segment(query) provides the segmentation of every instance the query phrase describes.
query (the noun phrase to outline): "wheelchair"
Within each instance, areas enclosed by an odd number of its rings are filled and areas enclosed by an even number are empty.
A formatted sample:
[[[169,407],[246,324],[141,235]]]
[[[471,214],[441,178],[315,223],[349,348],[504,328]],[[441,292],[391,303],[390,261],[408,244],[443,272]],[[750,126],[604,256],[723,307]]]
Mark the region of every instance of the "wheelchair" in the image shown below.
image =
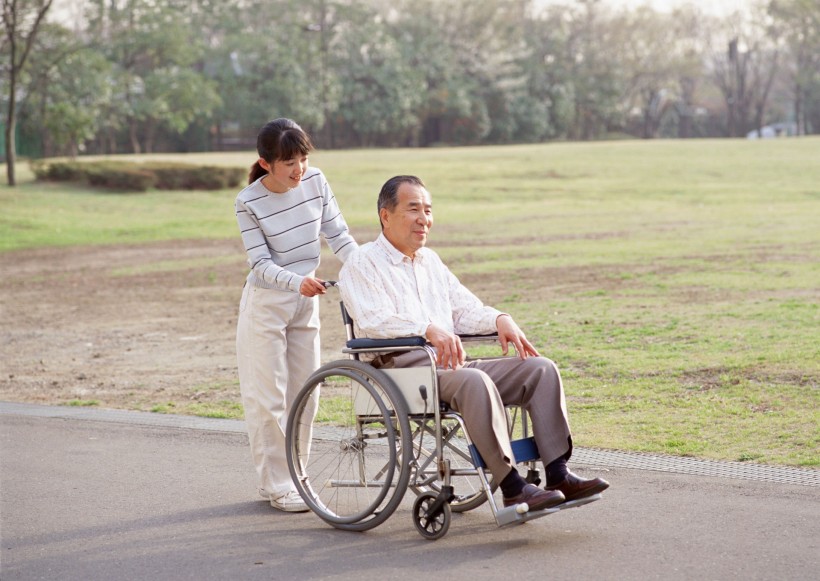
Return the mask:
[[[601,499],[599,494],[538,511],[530,511],[526,503],[500,508],[493,497],[497,486],[471,441],[460,415],[439,400],[434,351],[422,337],[391,339],[359,339],[354,336],[352,319],[340,302],[348,342],[342,350],[349,358],[327,363],[310,376],[291,406],[286,430],[288,467],[294,484],[308,507],[320,518],[337,529],[362,532],[380,525],[399,507],[408,489],[416,495],[412,510],[413,523],[421,536],[431,541],[443,537],[449,529],[453,512],[466,512],[488,503],[498,526],[521,523]],[[533,438],[528,436],[528,421],[523,409],[508,408],[508,426],[523,437],[511,441],[516,463],[527,465],[527,481],[537,484],[541,481],[535,463],[539,455]],[[359,359],[360,355],[410,351],[423,349],[430,357],[430,366],[381,370]],[[495,342],[497,335],[461,336],[462,343]]]

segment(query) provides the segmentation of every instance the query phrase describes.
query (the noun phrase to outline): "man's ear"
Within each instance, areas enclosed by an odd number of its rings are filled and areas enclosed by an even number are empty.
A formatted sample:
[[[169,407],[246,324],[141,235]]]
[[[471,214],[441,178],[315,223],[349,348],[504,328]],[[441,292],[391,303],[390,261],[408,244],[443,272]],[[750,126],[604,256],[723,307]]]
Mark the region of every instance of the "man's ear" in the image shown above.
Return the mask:
[[[382,227],[383,230],[387,227],[389,220],[390,213],[387,208],[381,208],[379,211],[379,215]]]

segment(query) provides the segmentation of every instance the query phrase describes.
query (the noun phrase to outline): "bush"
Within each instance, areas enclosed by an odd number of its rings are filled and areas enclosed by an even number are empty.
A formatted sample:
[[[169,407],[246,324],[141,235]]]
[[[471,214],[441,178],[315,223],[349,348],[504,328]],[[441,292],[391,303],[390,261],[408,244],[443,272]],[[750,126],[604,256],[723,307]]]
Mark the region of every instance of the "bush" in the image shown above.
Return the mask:
[[[240,186],[246,170],[238,168],[211,166],[196,166],[188,164],[156,163],[150,163],[143,166],[145,170],[152,172],[157,178],[156,187],[160,189],[173,190],[214,190]]]
[[[142,192],[152,188],[167,190],[214,190],[237,187],[243,183],[247,171],[243,168],[208,166],[197,166],[192,164],[155,162],[145,164],[123,161],[73,162],[48,162],[38,161],[31,164],[37,180],[79,182],[84,182],[96,187],[105,188],[121,191],[133,191]]]
[[[90,185],[101,188],[133,192],[143,192],[155,186],[156,177],[153,173],[139,169],[130,164],[101,164],[90,164],[86,169],[86,179]]]
[[[68,162],[56,162],[46,163],[41,161],[31,162],[31,167],[37,179],[43,181],[61,181],[78,182],[85,180],[85,169],[76,163]]]

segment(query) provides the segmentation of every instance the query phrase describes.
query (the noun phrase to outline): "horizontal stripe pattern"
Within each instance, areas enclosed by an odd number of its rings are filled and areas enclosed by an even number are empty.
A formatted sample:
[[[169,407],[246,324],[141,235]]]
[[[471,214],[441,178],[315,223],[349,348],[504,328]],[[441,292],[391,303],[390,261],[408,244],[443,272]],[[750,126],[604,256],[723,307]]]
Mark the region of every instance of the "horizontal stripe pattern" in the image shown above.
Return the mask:
[[[350,233],[334,195],[325,177],[318,168],[310,168],[297,187],[281,194],[269,192],[260,179],[249,185],[238,194],[235,204],[236,217],[251,271],[248,276],[248,282],[256,286],[298,292],[304,278],[314,273],[319,264],[321,252],[321,238],[324,237],[335,255],[343,262],[358,247]]]

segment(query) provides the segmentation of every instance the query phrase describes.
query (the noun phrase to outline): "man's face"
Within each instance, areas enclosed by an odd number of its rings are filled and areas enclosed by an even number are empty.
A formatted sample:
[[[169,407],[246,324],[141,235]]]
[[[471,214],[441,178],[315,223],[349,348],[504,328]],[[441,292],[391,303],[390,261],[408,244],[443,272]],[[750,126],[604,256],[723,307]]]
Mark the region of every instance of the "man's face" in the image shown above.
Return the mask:
[[[398,190],[398,205],[391,211],[383,207],[380,214],[382,222],[384,235],[399,251],[412,258],[417,250],[425,246],[428,234],[433,222],[432,206],[431,197],[428,191],[419,185],[408,183],[402,183]]]

